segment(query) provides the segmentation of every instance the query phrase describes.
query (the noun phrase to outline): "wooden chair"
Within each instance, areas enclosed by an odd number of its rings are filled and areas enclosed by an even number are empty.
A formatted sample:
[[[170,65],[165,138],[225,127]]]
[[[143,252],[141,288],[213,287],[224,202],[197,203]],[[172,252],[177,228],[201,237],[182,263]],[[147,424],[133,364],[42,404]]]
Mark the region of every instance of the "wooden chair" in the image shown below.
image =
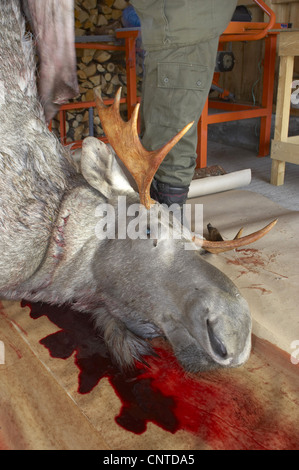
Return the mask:
[[[218,123],[259,117],[261,120],[259,156],[264,156],[269,155],[271,139],[270,135],[271,129],[273,99],[277,36],[281,30],[281,25],[275,23],[276,19],[274,12],[261,0],[253,0],[264,12],[269,18],[269,23],[259,22],[231,22],[220,38],[220,48],[224,42],[245,41],[250,41],[265,40],[262,105],[258,106],[226,102],[207,99],[205,106],[198,124],[197,168],[203,168],[207,166],[207,151],[208,125]],[[209,107],[220,111],[220,112],[208,114]]]

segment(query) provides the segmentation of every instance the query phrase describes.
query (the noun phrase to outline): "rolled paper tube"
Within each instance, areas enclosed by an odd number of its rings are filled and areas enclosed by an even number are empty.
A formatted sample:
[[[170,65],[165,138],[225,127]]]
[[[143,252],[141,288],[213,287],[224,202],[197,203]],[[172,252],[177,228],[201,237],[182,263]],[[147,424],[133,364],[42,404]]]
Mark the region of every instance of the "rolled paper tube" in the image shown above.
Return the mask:
[[[223,175],[209,177],[192,180],[189,190],[188,199],[211,194],[217,193],[234,189],[242,187],[250,184],[251,180],[251,169],[247,169],[238,171]]]

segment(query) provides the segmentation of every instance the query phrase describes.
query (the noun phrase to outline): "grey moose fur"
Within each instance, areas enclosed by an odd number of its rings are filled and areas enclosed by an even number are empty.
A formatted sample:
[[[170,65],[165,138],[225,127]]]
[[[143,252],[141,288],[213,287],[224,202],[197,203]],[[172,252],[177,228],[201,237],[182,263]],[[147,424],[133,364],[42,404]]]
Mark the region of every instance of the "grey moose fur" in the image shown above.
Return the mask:
[[[39,101],[36,84],[34,54],[31,37],[25,35],[24,21],[18,0],[0,0],[0,239],[0,298],[21,299],[59,304],[69,303],[75,310],[92,313],[98,333],[103,336],[113,359],[125,368],[143,355],[152,353],[149,340],[157,336],[165,336],[169,341],[177,358],[186,370],[195,372],[217,368],[238,366],[246,361],[250,353],[251,321],[248,305],[232,282],[222,273],[206,261],[198,250],[185,250],[185,243],[193,243],[191,238],[181,239],[150,238],[133,240],[129,238],[100,240],[96,235],[95,228],[99,218],[96,211],[101,203],[111,203],[117,211],[118,195],[126,196],[126,205],[139,202],[138,196],[129,183],[110,147],[91,137],[85,139],[82,150],[81,171],[77,171],[68,149],[63,148],[47,128],[43,109]],[[167,210],[156,204],[149,211],[153,217]]]

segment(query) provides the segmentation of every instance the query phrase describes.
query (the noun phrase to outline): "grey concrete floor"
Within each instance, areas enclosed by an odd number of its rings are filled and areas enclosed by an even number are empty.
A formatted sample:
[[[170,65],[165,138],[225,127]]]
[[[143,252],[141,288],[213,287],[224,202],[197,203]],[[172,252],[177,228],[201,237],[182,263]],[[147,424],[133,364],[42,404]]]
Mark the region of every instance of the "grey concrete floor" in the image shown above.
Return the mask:
[[[299,211],[299,165],[286,163],[285,184],[281,186],[275,186],[270,184],[271,163],[271,157],[258,158],[256,152],[250,150],[213,141],[208,141],[208,157],[207,166],[218,165],[222,166],[227,173],[244,169],[250,168],[252,172],[252,180],[250,185],[240,189],[244,189],[264,195],[281,206],[291,210]]]

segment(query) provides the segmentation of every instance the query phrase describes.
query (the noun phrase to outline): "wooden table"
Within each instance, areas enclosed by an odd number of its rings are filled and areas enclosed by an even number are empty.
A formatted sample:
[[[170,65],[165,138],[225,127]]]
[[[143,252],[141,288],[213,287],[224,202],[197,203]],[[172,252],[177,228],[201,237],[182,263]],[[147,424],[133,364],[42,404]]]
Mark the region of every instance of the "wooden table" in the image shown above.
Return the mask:
[[[299,55],[299,31],[286,31],[281,32],[279,39],[278,53],[280,57],[280,64],[278,88],[274,138],[272,142],[271,153],[272,162],[271,175],[271,184],[279,186],[284,184],[285,166],[285,162],[299,164],[299,135],[290,137],[288,135],[290,112],[290,107],[292,96],[292,87],[294,63],[294,57]]]

